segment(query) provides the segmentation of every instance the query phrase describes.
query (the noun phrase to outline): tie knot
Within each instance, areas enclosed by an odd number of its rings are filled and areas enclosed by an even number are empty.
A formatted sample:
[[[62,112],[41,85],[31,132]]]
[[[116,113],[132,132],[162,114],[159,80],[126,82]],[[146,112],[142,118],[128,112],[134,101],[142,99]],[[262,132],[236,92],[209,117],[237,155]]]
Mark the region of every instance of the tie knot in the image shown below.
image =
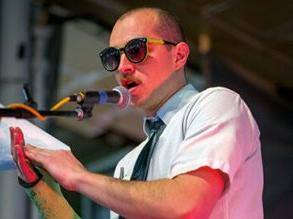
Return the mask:
[[[163,121],[158,117],[153,117],[155,118],[147,119],[146,121],[146,125],[149,132],[149,133],[154,132],[156,132],[160,130],[165,127],[165,125]]]

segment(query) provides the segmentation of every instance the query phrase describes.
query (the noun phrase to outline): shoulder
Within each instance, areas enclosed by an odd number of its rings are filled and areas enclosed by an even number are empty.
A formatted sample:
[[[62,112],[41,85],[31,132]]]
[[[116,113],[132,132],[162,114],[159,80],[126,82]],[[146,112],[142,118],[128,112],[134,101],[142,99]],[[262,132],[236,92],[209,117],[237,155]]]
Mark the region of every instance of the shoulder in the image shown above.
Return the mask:
[[[244,103],[239,94],[227,88],[221,87],[213,87],[202,91],[194,95],[189,102],[186,107],[186,112],[189,113],[199,115],[197,114],[216,113],[226,113],[234,110],[234,113],[239,111],[239,107]]]
[[[213,87],[202,91],[195,95],[190,102],[188,106],[189,110],[190,110],[194,113],[210,113],[223,114],[232,113],[232,114],[236,113],[236,114],[240,112],[244,105],[246,108],[246,106],[244,102],[241,98],[239,94],[227,88],[221,87]]]
[[[248,119],[253,120],[252,114],[246,104],[242,99],[239,94],[227,88],[221,87],[213,87],[202,91],[194,95],[187,105],[184,110],[183,122],[185,123],[184,127],[188,127],[192,124],[199,126],[210,124],[220,124],[224,122],[240,120],[238,118]]]
[[[200,104],[214,103],[213,104],[219,103],[223,103],[224,100],[225,102],[226,103],[233,103],[236,101],[234,100],[239,100],[241,99],[239,94],[235,92],[234,91],[224,87],[212,87],[204,90],[195,95],[193,99],[193,102],[195,102],[199,105]]]

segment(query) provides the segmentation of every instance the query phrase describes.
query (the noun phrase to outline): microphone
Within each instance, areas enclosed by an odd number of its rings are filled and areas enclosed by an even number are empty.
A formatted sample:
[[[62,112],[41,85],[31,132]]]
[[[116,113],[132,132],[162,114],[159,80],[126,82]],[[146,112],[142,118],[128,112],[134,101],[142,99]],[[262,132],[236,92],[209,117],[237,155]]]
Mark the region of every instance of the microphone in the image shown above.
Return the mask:
[[[123,86],[118,86],[109,91],[103,91],[105,90],[99,91],[91,91],[81,92],[77,94],[76,98],[76,102],[82,106],[83,107],[91,107],[96,104],[108,104],[106,103],[114,104],[118,105],[120,109],[126,108],[130,103],[131,101],[131,95],[126,88],[122,87]]]
[[[80,92],[76,94],[69,96],[70,101],[78,103],[81,107],[73,111],[66,111],[44,110],[35,110],[38,112],[32,112],[25,109],[18,109],[2,108],[0,103],[0,118],[3,117],[28,118],[34,118],[39,116],[35,114],[38,113],[42,116],[55,116],[76,117],[80,120],[91,117],[92,115],[92,110],[95,104],[105,104],[109,103],[118,105],[120,109],[126,108],[130,104],[131,100],[131,96],[127,89],[121,86],[119,86],[110,91],[92,91]]]

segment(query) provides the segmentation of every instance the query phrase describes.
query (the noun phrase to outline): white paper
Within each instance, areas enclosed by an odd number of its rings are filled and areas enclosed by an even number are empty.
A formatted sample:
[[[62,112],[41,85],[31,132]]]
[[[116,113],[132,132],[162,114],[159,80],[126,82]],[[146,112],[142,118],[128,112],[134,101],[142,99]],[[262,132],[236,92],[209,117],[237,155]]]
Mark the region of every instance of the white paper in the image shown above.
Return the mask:
[[[59,149],[70,150],[70,147],[38,127],[28,121],[23,119],[9,118],[0,118],[0,171],[3,170],[15,169],[15,165],[10,152],[10,134],[9,127],[19,127],[22,131],[24,135],[25,143],[33,145],[37,147],[55,150]],[[0,107],[2,106],[0,103]]]

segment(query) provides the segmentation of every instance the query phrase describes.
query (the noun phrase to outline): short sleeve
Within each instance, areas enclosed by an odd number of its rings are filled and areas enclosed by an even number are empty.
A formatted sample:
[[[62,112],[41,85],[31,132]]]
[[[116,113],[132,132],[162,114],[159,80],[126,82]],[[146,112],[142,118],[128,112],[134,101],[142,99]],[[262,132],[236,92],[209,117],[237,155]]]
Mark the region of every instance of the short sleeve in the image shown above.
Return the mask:
[[[258,129],[254,120],[248,108],[239,95],[227,89],[221,88],[209,92],[205,92],[200,98],[188,106],[186,116],[182,125],[185,131],[184,138],[178,148],[177,154],[172,162],[171,173],[171,177],[194,170],[204,166],[208,166],[214,169],[219,169],[228,175],[230,184],[241,165],[256,149],[258,145]]]

